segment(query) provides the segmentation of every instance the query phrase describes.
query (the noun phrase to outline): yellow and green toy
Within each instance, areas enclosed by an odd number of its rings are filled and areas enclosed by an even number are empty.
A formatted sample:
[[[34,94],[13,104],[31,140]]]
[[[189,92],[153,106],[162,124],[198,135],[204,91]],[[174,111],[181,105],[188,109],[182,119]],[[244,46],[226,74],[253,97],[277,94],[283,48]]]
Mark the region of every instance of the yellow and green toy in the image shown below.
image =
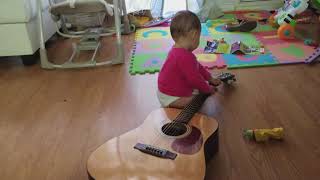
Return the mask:
[[[265,129],[245,129],[243,132],[243,136],[248,139],[251,140],[253,140],[257,142],[265,142],[271,139],[280,140],[282,140],[284,135],[284,129],[280,127],[281,128]]]

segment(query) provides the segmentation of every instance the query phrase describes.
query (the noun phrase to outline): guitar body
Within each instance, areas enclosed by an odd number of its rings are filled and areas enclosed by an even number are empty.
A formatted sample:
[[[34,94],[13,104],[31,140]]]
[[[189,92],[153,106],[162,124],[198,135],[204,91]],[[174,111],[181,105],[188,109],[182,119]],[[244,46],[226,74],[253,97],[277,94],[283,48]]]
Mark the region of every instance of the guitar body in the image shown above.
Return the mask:
[[[154,110],[139,127],[124,134],[108,141],[93,152],[90,156],[87,163],[87,168],[90,179],[101,180],[124,180],[128,179],[141,180],[157,180],[161,179],[168,180],[184,180],[188,179],[197,180],[201,180],[205,178],[206,164],[218,150],[218,124],[216,120],[201,114],[196,113],[191,119],[188,124],[188,129],[184,134],[169,136],[163,133],[168,126],[163,126],[171,122],[182,110],[170,108]],[[137,143],[141,143],[151,145],[168,150],[177,154],[176,159],[167,159],[154,156],[140,151],[133,148]]]

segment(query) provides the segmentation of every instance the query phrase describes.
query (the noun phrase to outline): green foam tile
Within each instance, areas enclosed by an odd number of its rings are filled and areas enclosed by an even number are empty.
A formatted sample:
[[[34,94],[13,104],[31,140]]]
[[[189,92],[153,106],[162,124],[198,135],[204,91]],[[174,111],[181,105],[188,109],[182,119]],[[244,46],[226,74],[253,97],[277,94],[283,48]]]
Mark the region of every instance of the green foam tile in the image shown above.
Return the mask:
[[[129,71],[131,75],[139,74],[143,74],[150,73],[152,74],[160,71],[161,68],[164,61],[165,61],[167,54],[166,52],[160,52],[162,53],[144,54],[134,54],[132,57]]]

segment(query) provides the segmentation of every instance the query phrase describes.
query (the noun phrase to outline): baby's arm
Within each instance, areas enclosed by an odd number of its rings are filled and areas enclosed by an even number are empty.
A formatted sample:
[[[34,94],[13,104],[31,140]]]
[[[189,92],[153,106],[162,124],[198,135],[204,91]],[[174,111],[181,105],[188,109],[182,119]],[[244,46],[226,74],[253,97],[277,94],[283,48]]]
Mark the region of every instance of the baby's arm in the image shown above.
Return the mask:
[[[204,77],[199,71],[199,69],[198,62],[194,59],[190,57],[186,57],[186,58],[180,60],[179,63],[179,68],[188,82],[193,88],[197,89],[201,92],[206,93],[213,93],[214,89],[214,88],[209,85],[208,82],[211,76],[209,72]]]
[[[217,86],[221,84],[221,81],[219,79],[213,78],[210,72],[208,72],[199,62],[199,70],[201,74],[204,78],[205,79],[210,83],[208,84],[214,85],[212,86]]]

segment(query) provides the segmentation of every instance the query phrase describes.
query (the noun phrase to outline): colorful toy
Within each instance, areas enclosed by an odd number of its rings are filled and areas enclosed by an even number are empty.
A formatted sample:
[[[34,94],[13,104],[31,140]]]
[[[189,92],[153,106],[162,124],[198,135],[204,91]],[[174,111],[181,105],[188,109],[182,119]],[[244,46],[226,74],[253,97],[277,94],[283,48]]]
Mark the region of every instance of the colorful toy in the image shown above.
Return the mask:
[[[214,53],[218,47],[219,42],[215,40],[214,39],[211,43],[211,41],[207,41],[207,45],[204,49],[204,52],[207,53]]]
[[[223,38],[219,41],[215,40],[211,41],[207,41],[207,45],[204,49],[204,52],[207,53],[226,54],[234,54],[243,55],[255,52],[259,52],[262,54],[264,54],[264,47],[249,47],[240,41],[235,42],[231,45],[231,49],[230,46]]]
[[[317,44],[314,40],[310,39],[305,39],[304,42],[305,45],[311,46],[315,46],[316,48]]]
[[[221,73],[217,78],[226,84],[230,85],[231,84],[236,81],[235,75],[230,73]]]
[[[269,140],[269,139],[282,140],[284,135],[284,129],[280,127],[281,128],[265,129],[245,129],[243,133],[243,136],[248,139],[251,140],[253,140],[257,142],[265,142]]]
[[[247,53],[260,52],[258,53],[264,54],[265,52],[264,46],[259,46],[261,47],[249,47],[244,51]]]
[[[238,42],[233,43],[231,47],[231,54],[234,54],[243,55],[250,51],[248,46],[247,46],[243,43],[240,41],[236,41]]]
[[[220,41],[214,40],[211,42],[212,41],[207,41],[207,45],[204,49],[204,52],[207,53],[211,53],[222,54],[229,53],[229,44],[226,43],[223,38]]]
[[[221,38],[220,43],[226,43],[225,39],[223,38]]]
[[[285,6],[281,8],[276,11],[269,19],[270,24],[273,25],[279,25],[278,32],[277,34],[280,39],[294,39],[295,37],[295,28],[296,22],[293,17],[305,11],[308,7],[308,1],[310,0],[285,0]]]

